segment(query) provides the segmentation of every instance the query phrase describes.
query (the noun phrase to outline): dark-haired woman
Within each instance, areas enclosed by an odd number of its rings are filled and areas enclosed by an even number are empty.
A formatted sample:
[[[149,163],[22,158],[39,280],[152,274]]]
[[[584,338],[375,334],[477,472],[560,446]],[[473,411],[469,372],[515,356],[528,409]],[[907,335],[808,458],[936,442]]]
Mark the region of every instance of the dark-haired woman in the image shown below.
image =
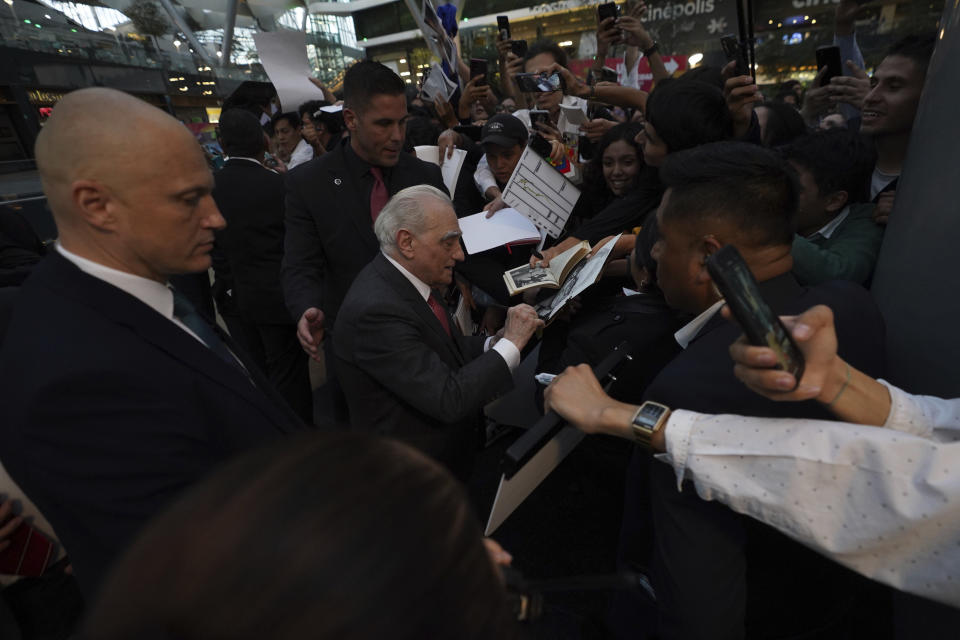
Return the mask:
[[[87,621],[83,640],[262,640],[419,640],[423,639],[508,640],[517,637],[502,581],[461,488],[443,468],[412,448],[395,441],[354,434],[336,433],[290,438],[277,446],[245,455],[205,480],[149,525],[115,567]]]

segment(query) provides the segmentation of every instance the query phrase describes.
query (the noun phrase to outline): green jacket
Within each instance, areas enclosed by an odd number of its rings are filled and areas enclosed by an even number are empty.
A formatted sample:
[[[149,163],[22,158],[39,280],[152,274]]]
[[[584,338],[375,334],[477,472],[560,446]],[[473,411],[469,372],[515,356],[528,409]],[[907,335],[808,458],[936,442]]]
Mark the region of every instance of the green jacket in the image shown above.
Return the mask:
[[[874,204],[864,203],[851,205],[847,216],[827,239],[819,235],[812,239],[795,236],[792,248],[794,261],[793,272],[801,284],[814,285],[834,280],[847,280],[866,285],[872,274],[881,245],[884,228],[873,221]]]

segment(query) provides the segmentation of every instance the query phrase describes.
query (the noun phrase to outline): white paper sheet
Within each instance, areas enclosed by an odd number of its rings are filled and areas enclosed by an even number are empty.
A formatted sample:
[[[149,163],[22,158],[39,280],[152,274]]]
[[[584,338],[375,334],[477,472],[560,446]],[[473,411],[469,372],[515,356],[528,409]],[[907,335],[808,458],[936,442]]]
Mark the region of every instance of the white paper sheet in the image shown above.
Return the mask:
[[[451,97],[458,87],[455,83],[448,78],[438,63],[433,62],[421,88],[421,96],[423,100],[430,102],[434,102],[438,96],[442,97],[448,103]]]
[[[529,218],[538,228],[543,229],[552,237],[556,238],[561,234],[581,193],[570,181],[528,146],[524,151],[502,195],[502,199],[508,206],[518,210]]]
[[[439,159],[439,148],[436,146],[422,145],[414,148],[417,157],[421,160],[439,165],[441,168],[442,177],[452,199],[455,192],[457,183],[462,166],[467,156],[467,152],[460,149],[454,149],[452,157],[446,158],[441,166]]]
[[[459,219],[459,223],[466,249],[469,254],[474,254],[507,244],[511,242],[530,241],[539,241],[540,233],[534,224],[525,216],[514,209],[506,208],[498,211],[490,218],[486,218],[486,212],[482,212]]]
[[[308,62],[304,32],[289,30],[254,33],[253,37],[260,60],[277,92],[283,111],[297,111],[300,104],[310,100],[324,100],[323,92],[307,79],[314,74]]]
[[[566,118],[566,122],[569,124],[578,126],[587,122],[588,122],[588,118],[579,105],[567,105],[561,104],[560,107],[562,112]]]

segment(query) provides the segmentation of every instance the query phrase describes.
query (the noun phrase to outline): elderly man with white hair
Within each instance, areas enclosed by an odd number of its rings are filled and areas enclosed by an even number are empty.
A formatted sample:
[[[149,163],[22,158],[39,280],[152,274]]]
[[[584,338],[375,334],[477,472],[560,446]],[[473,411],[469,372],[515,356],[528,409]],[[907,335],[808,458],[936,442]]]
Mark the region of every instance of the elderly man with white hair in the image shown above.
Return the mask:
[[[405,439],[447,465],[461,480],[469,476],[476,447],[482,406],[510,385],[511,373],[520,362],[520,352],[541,323],[532,307],[522,304],[509,309],[504,329],[494,338],[462,336],[436,292],[452,284],[454,266],[465,258],[460,243],[460,230],[450,199],[435,187],[420,185],[399,191],[384,207],[373,226],[382,251],[356,277],[338,314],[333,336],[336,365],[349,406],[352,427]]]

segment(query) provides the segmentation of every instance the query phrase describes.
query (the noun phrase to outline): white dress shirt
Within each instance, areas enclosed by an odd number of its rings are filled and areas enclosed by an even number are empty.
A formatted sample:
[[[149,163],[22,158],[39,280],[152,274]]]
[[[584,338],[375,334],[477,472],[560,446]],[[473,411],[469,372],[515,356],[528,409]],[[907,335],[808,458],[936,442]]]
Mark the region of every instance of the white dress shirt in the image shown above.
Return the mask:
[[[884,428],[814,420],[754,418],[730,415],[707,415],[679,410],[671,415],[666,432],[666,454],[657,456],[674,467],[679,482],[691,478],[701,498],[723,502],[734,510],[764,522],[822,554],[870,578],[909,592],[960,608],[960,401],[911,395],[881,380],[890,390],[892,406]]]
[[[691,341],[695,338],[703,328],[724,305],[724,300],[720,299],[700,314],[677,331],[674,335],[676,342],[680,345],[682,349],[686,349]]]
[[[139,300],[172,322],[198,341],[207,346],[201,339],[177,318],[173,314],[174,307],[173,292],[167,285],[156,281],[108,267],[75,254],[67,250],[58,240],[55,244],[57,250],[67,259],[83,271],[88,274],[118,288]]]
[[[520,363],[521,357],[520,351],[509,339],[501,338],[491,345],[494,338],[491,337],[486,340],[484,347],[484,352],[491,350],[495,351],[503,358],[509,369],[512,373]],[[429,298],[431,294],[431,287],[425,283],[390,256],[383,252],[384,257],[413,285],[426,302]]]
[[[289,162],[287,162],[287,168],[292,169],[297,166],[313,159],[314,155],[313,149],[307,141],[301,138],[293,151]]]
[[[830,238],[843,221],[848,217],[850,209],[849,204],[843,208],[841,212],[822,227],[823,228],[805,237],[808,239],[813,239],[819,237]]]

